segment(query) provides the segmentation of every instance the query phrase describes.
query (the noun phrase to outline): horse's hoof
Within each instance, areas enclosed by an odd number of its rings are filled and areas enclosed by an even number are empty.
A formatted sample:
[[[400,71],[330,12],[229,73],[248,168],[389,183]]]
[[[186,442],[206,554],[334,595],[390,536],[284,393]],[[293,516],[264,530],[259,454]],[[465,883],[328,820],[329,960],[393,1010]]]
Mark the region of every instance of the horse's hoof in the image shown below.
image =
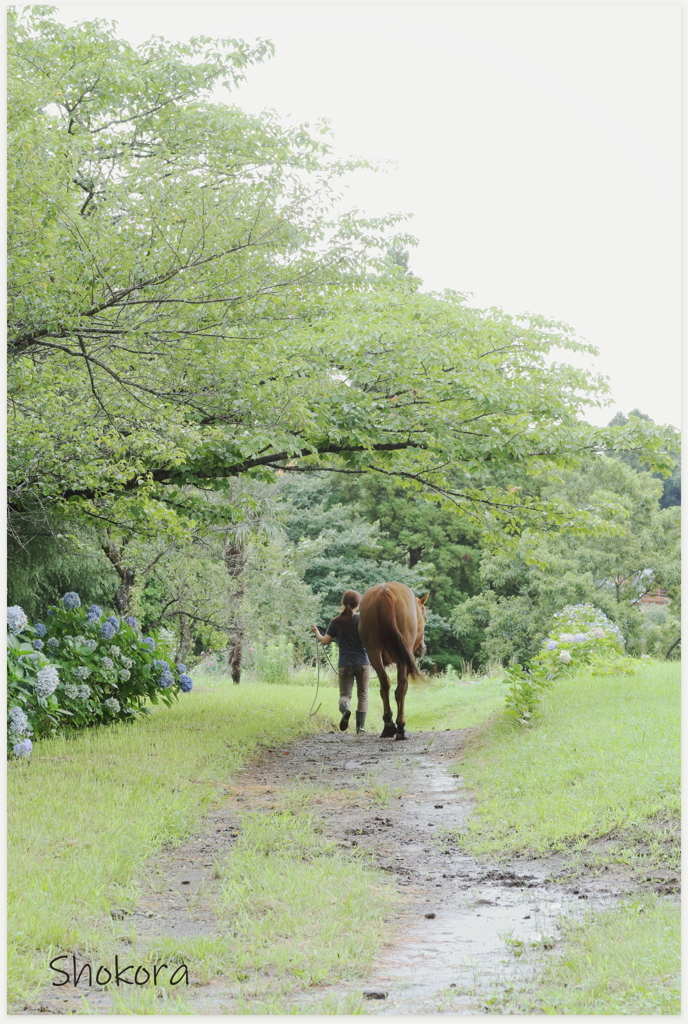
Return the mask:
[[[397,730],[396,726],[392,723],[386,723],[381,734],[380,738],[386,738],[395,737],[397,734]]]
[[[409,738],[409,734],[408,734],[404,731],[397,731],[395,738],[397,740],[405,740]]]

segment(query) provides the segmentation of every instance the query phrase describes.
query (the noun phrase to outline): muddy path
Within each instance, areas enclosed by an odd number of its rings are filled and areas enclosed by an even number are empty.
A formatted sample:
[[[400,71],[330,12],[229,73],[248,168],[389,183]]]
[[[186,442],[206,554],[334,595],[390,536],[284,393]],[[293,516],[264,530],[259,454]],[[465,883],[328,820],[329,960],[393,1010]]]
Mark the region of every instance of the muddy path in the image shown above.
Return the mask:
[[[401,895],[395,925],[367,977],[292,993],[289,998],[306,1013],[310,1004],[330,996],[334,1007],[346,998],[363,1000],[367,1014],[484,1013],[506,986],[524,983],[556,943],[558,917],[580,913],[584,906],[607,906],[638,886],[620,867],[563,881],[562,859],[523,859],[502,863],[477,862],[464,852],[455,836],[465,825],[472,808],[470,795],[450,771],[470,731],[449,730],[414,734],[404,743],[336,732],[306,737],[288,747],[267,749],[228,782],[225,799],[214,808],[195,837],[176,849],[164,851],[145,880],[139,905],[125,918],[132,935],[128,954],[153,947],[163,937],[183,939],[218,934],[212,899],[218,885],[212,866],[227,855],[240,831],[242,812],[273,810],[295,795],[321,818],[323,833],[342,848],[367,850]],[[183,994],[195,1014],[236,1013],[238,986],[221,978],[202,985],[193,979]],[[25,1012],[70,1013],[84,1009],[81,990],[66,986],[49,992]],[[108,990],[88,989],[88,1004],[92,1012],[114,1012]],[[257,983],[252,992],[243,991],[243,998],[264,996]]]

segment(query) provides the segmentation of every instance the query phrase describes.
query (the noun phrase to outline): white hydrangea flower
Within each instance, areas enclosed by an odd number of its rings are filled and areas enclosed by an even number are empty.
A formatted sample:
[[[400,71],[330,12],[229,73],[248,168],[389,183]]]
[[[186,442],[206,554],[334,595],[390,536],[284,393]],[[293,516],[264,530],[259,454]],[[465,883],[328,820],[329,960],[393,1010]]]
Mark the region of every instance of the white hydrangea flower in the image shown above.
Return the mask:
[[[112,670],[114,667],[114,662],[108,656],[102,658],[102,665],[103,669],[108,670]]]
[[[9,730],[11,734],[19,737],[31,732],[27,715],[19,706],[13,706],[8,709]]]
[[[593,627],[589,632],[589,636],[597,639],[601,639],[605,637],[605,629],[598,627]]]
[[[121,661],[124,669],[130,670],[133,665],[133,660],[126,657],[122,657]]]
[[[130,680],[131,676],[131,672],[127,669],[123,669],[118,673],[120,680],[125,682]]]
[[[80,680],[85,681],[89,677],[91,673],[91,669],[86,666],[78,666],[75,670],[75,674]]]
[[[44,698],[50,696],[56,689],[59,682],[59,677],[57,669],[53,665],[48,665],[38,671],[34,685],[36,694],[40,697]]]
[[[104,706],[108,708],[112,713],[118,713],[120,710],[120,703],[116,698],[112,697],[104,700]]]
[[[23,631],[28,623],[28,618],[20,606],[12,606],[7,609],[7,625],[10,632],[15,635]]]
[[[111,645],[109,649],[111,654],[115,658],[120,657],[121,653],[120,647],[115,645]]]
[[[84,684],[78,687],[78,697],[83,700],[89,699],[91,695],[91,689],[88,685]]]
[[[64,692],[67,698],[72,699],[76,699],[79,695],[79,687],[72,683],[67,683],[64,688]]]
[[[574,642],[574,635],[569,633],[561,633],[559,637],[560,642]]]
[[[571,663],[571,653],[565,650],[560,652],[559,660],[565,664]]]

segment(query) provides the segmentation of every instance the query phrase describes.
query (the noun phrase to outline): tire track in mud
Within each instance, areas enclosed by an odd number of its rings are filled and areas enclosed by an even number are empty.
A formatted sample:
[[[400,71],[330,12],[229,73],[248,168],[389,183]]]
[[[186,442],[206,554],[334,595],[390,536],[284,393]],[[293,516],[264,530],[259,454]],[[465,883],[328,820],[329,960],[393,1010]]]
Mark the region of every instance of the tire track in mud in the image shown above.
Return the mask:
[[[394,883],[401,898],[389,942],[382,947],[368,976],[319,986],[290,996],[301,1011],[329,997],[335,1006],[347,997],[360,1000],[366,990],[385,997],[366,1000],[366,1012],[387,1014],[448,1013],[471,1014],[487,1012],[487,1004],[508,986],[525,982],[556,942],[558,916],[579,913],[583,906],[607,906],[638,887],[621,869],[580,876],[569,882],[554,881],[564,858],[520,859],[504,863],[479,863],[463,852],[454,834],[465,826],[472,809],[471,797],[449,768],[456,760],[471,730],[413,733],[406,742],[335,732],[304,737],[287,748],[268,748],[227,782],[227,798],[210,813],[195,837],[181,846],[158,854],[143,886],[141,901],[131,914],[120,913],[136,938],[125,940],[120,953],[130,958],[162,939],[210,936],[219,933],[212,900],[219,887],[212,866],[231,852],[243,811],[271,811],[297,793],[321,819],[323,834],[344,849],[359,848],[373,855],[375,863]],[[181,992],[195,1014],[235,1013],[240,985],[220,978],[203,985],[192,979],[192,985]],[[83,991],[66,986],[46,992],[40,1004],[24,1008],[24,1012],[71,1013],[83,1009]],[[92,1013],[114,1012],[108,990],[91,988],[86,995]],[[258,978],[250,990],[260,999]]]

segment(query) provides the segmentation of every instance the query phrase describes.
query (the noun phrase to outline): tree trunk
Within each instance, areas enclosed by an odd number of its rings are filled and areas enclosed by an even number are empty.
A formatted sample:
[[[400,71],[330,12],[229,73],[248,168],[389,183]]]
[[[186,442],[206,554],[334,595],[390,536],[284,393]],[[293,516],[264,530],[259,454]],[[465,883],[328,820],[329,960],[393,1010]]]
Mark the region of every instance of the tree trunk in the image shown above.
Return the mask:
[[[680,643],[681,637],[679,636],[670,646],[666,652],[665,656],[665,660],[668,660],[672,652],[676,646]]]
[[[424,547],[420,546],[422,547],[409,548],[409,567],[412,568],[420,561]]]
[[[236,628],[230,636],[228,651],[228,662],[231,672],[231,676],[234,684],[239,684],[241,675],[243,646],[243,634],[241,628]]]
[[[136,570],[132,567],[124,565],[122,552],[118,551],[114,544],[109,541],[103,544],[102,549],[114,567],[121,580],[114,597],[114,604],[119,613],[123,615],[128,611],[131,598],[131,592],[136,579]]]
[[[237,583],[237,587],[231,596],[231,602],[234,606],[233,625],[229,638],[227,657],[232,679],[234,684],[240,684],[242,661],[244,631],[241,619],[241,604],[245,593],[244,574],[247,556],[247,549],[245,544],[233,538],[226,538],[224,545],[224,558],[229,578]]]
[[[184,614],[179,614],[179,633],[180,637],[177,655],[177,660],[185,664],[191,649],[192,639],[192,634],[190,622],[188,616]]]

